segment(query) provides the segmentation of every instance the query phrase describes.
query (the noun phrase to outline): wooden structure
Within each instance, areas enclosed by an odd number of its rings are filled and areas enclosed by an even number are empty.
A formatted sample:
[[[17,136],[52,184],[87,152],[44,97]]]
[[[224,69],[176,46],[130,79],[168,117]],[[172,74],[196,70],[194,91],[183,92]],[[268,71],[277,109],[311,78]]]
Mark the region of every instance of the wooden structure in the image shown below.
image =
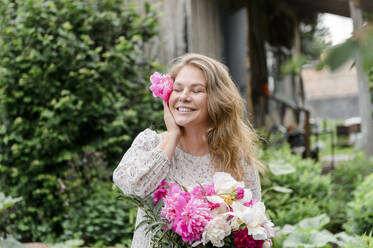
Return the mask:
[[[159,10],[162,15],[160,22],[160,33],[149,46],[145,47],[147,55],[166,65],[174,58],[188,52],[195,52],[204,54],[220,60],[230,68],[230,72],[243,97],[247,102],[247,108],[255,127],[265,126],[269,129],[273,124],[281,124],[287,127],[305,129],[306,133],[310,133],[308,120],[309,114],[304,105],[304,91],[300,75],[291,75],[285,76],[280,73],[280,68],[284,61],[294,54],[301,53],[299,26],[301,22],[310,22],[315,21],[318,13],[323,12],[346,16],[350,16],[349,0],[250,0],[246,1],[238,0],[163,0]],[[373,11],[373,0],[360,0],[361,6],[369,11]],[[141,5],[145,0],[134,1]],[[150,3],[157,3],[161,0],[151,0]]]

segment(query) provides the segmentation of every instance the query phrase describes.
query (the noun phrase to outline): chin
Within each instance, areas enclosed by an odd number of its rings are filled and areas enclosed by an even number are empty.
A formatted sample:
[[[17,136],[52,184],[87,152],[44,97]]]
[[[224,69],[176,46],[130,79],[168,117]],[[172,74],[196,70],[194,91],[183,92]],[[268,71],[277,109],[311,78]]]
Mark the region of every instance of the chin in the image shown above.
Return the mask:
[[[190,123],[190,120],[176,120],[174,121],[178,124],[176,125],[183,126],[184,126]]]

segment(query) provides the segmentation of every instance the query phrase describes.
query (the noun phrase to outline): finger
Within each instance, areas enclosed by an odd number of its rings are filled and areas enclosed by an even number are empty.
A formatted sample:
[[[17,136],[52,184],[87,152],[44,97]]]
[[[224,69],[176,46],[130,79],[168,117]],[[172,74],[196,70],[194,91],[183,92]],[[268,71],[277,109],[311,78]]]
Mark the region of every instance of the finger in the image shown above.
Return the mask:
[[[166,102],[167,101],[163,100],[164,111],[166,112],[170,112],[169,107]]]

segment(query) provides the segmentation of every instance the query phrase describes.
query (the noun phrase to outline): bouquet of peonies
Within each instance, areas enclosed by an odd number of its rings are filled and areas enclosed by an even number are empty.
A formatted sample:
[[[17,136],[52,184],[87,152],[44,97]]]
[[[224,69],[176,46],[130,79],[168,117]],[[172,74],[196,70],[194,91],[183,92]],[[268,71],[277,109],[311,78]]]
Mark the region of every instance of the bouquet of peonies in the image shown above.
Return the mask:
[[[269,247],[272,245],[270,238],[274,237],[273,224],[265,214],[265,207],[263,203],[257,200],[252,198],[252,192],[248,189],[244,187],[244,182],[238,182],[229,174],[222,172],[216,172],[213,178],[213,183],[209,185],[200,185],[188,190],[176,183],[168,183],[164,181],[161,184],[153,194],[149,196],[147,200],[134,196],[127,197],[144,210],[145,214],[145,220],[138,225],[148,224],[146,228],[148,232],[152,232],[152,237],[153,247],[186,247],[190,246],[254,248]]]

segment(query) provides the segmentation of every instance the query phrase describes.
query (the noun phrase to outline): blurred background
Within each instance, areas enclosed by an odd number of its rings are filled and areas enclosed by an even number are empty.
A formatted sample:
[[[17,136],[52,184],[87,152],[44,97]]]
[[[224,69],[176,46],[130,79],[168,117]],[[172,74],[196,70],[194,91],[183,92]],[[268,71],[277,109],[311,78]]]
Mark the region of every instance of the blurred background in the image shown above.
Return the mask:
[[[171,59],[189,52],[201,53],[217,59],[226,64],[246,104],[247,115],[262,138],[258,152],[270,170],[262,178],[263,197],[269,215],[278,228],[273,247],[371,247],[373,240],[373,123],[372,119],[373,65],[373,2],[369,0],[160,0],[0,0],[0,247],[130,247],[136,216],[136,208],[119,197],[121,192],[112,185],[112,173],[138,133],[148,127],[160,131],[165,129],[161,101],[154,98],[149,90],[149,77],[155,70],[166,73]]]

